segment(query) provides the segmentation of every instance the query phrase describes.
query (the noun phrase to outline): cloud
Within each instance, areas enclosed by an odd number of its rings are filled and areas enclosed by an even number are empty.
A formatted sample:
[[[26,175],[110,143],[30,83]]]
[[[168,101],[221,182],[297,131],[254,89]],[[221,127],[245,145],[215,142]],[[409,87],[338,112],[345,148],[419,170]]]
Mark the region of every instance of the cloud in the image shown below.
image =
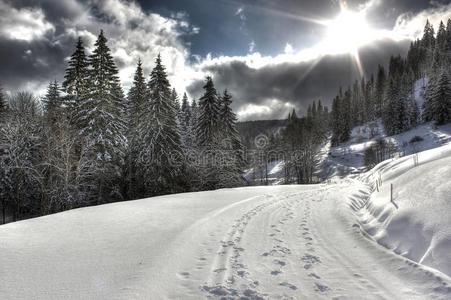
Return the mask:
[[[447,5],[440,5],[424,10],[417,14],[407,13],[401,15],[397,18],[395,26],[393,31],[397,34],[406,38],[415,39],[419,38],[423,35],[423,30],[427,20],[437,29],[441,20],[446,24],[447,20],[451,18],[451,4]]]
[[[265,118],[284,118],[292,108],[296,108],[299,114],[305,113],[308,106],[314,100],[320,99],[329,106],[340,85],[346,87],[361,76],[359,69],[354,60],[353,56],[345,53],[336,52],[334,47],[324,47],[319,43],[308,48],[295,52],[292,45],[287,43],[283,52],[272,56],[265,56],[258,52],[253,52],[243,56],[219,56],[215,57],[208,55],[195,66],[197,74],[208,74],[214,77],[215,82],[219,90],[226,88],[235,94],[234,107],[241,120]],[[451,4],[440,5],[414,13],[407,13],[399,15],[393,29],[376,29],[373,39],[360,47],[359,54],[364,73],[367,78],[376,70],[378,64],[387,64],[391,55],[405,55],[411,40],[420,37],[427,19],[437,26],[440,20],[446,21],[451,16]],[[202,79],[198,78],[188,88],[192,95],[201,95]],[[384,1],[380,0],[367,1],[366,5],[359,4],[361,9],[368,10],[380,8]]]
[[[165,16],[145,10],[135,1],[121,0],[41,0],[38,5],[35,0],[0,0],[0,81],[6,90],[28,89],[43,92],[48,82],[56,79],[62,81],[67,58],[72,54],[77,37],[81,36],[90,51],[100,30],[104,29],[111,49],[120,71],[120,78],[126,90],[130,86],[138,57],[143,60],[145,73],[150,74],[156,55],[161,53],[172,83],[180,93],[186,88],[192,98],[201,96],[205,75],[213,75],[218,90],[229,89],[234,95],[233,106],[241,120],[283,118],[295,107],[301,115],[312,101],[320,98],[328,105],[340,85],[346,86],[361,76],[351,55],[334,51],[337,47],[325,47],[320,43],[324,33],[308,20],[315,19],[320,12],[326,11],[325,16],[334,17],[338,1],[323,0],[320,7],[316,1],[297,2],[289,1],[266,2],[261,7],[252,5],[233,7],[228,16],[236,26],[235,31],[242,30],[244,54],[232,56],[224,54],[202,56],[191,52],[187,38],[210,30],[206,37],[210,39],[212,29],[192,25],[187,13],[183,11],[174,11]],[[349,0],[349,7],[367,11],[371,18],[377,16],[390,18],[391,22],[383,21],[377,36],[370,44],[362,47],[359,54],[366,75],[374,71],[379,63],[387,63],[390,55],[405,54],[410,39],[420,36],[427,17],[436,25],[439,19],[450,17],[451,5],[436,5],[427,9],[408,0],[375,0],[367,1]],[[270,42],[275,52],[264,52],[267,48]],[[305,44],[299,42],[294,36],[301,37]],[[301,35],[296,29],[298,25],[303,30]],[[413,8],[408,13],[406,7]],[[371,24],[379,24],[374,19]],[[261,31],[257,35],[256,27]]]
[[[281,55],[275,64],[270,57],[264,57],[256,53],[245,57],[234,57],[206,58],[199,66],[198,74],[209,74],[213,76],[217,89],[221,91],[226,88],[233,93],[234,97],[233,107],[238,113],[240,120],[284,118],[294,107],[301,116],[312,101],[321,99],[323,103],[330,105],[340,86],[346,87],[355,80],[360,78],[359,70],[352,56],[348,54],[334,55],[327,55],[308,60],[297,59],[290,61],[293,56],[287,55]],[[366,76],[375,71],[379,63],[387,63],[391,54],[405,54],[410,41],[396,41],[385,39],[359,50],[359,54],[363,69],[367,72]],[[203,79],[199,78],[191,83],[188,87],[188,91],[195,97],[199,97],[202,93]]]
[[[62,80],[67,60],[74,50],[76,39],[81,36],[90,52],[100,31],[103,28],[108,39],[112,54],[118,66],[121,80],[126,90],[130,87],[138,58],[142,59],[145,72],[149,74],[154,64],[154,60],[160,52],[172,84],[183,92],[184,86],[183,78],[189,75],[188,63],[190,52],[180,37],[199,33],[199,28],[189,25],[186,13],[176,11],[171,17],[164,17],[156,13],[145,12],[137,2],[122,0],[90,0],[86,1],[68,0],[53,1],[47,0],[40,1],[39,6],[33,1],[20,0],[12,2],[0,1],[0,45],[0,81],[5,89],[14,90],[31,88],[43,93],[48,82],[57,79]]]
[[[19,40],[30,41],[43,38],[46,34],[55,30],[54,26],[46,20],[46,18],[43,12],[40,8],[25,8],[17,9],[2,1],[0,1],[0,35],[10,39]]]

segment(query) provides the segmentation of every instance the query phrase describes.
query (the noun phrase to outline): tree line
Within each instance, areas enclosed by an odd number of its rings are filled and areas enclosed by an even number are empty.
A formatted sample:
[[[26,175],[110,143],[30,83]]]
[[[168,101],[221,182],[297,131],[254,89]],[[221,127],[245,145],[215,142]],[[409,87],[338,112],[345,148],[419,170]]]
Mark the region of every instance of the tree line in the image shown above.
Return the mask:
[[[179,192],[194,191],[243,185],[241,174],[244,163],[243,147],[236,127],[237,117],[231,108],[232,96],[227,90],[222,93],[217,92],[211,77],[206,78],[203,96],[197,101],[193,98],[191,103],[185,93],[180,101],[175,89],[171,87],[168,76],[160,55],[155,59],[155,66],[146,81],[141,61],[138,62],[132,86],[125,96],[118,75],[118,71],[103,31],[98,36],[91,55],[87,55],[82,39],[78,39],[74,52],[71,56],[61,85],[56,81],[50,83],[42,102],[30,92],[20,92],[7,96],[0,90],[0,192],[3,222],[8,214],[15,220],[27,217],[48,214],[78,207]]]
[[[334,145],[347,141],[354,126],[381,119],[387,134],[392,135],[400,133],[410,129],[422,122],[433,121],[437,126],[451,121],[451,87],[450,83],[451,61],[451,18],[446,25],[441,21],[436,35],[433,27],[428,20],[425,26],[423,37],[412,42],[406,57],[392,56],[388,64],[388,71],[380,64],[375,75],[371,75],[369,79],[362,78],[346,89],[341,88],[333,101],[331,116],[331,128],[333,136],[332,141]],[[417,103],[415,93],[419,90],[424,99],[424,104]]]

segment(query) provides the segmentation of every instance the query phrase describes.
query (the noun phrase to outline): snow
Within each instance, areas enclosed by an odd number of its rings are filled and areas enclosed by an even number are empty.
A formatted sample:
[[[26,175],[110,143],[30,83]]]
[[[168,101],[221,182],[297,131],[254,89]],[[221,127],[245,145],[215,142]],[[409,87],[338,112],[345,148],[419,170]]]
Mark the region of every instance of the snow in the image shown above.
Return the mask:
[[[414,155],[407,156],[397,159],[383,162],[362,177],[370,183],[376,182],[380,176],[383,185],[372,194],[365,206],[358,214],[362,228],[375,240],[386,247],[412,260],[434,268],[450,276],[451,272],[451,203],[450,199],[451,191],[451,143],[447,145],[419,153],[418,158],[419,165],[415,166]],[[390,201],[390,188],[393,184],[393,200],[398,208]]]
[[[325,142],[318,156],[318,174],[329,184],[250,187],[203,192],[178,194],[77,209],[43,217],[12,223],[0,226],[0,299],[309,299],[451,299],[451,287],[451,124],[437,127],[427,123],[399,135],[387,137],[379,121],[354,128],[349,142],[335,147]],[[397,147],[398,157],[387,160],[368,171],[363,164],[363,152],[379,137],[390,141]],[[268,165],[270,181],[277,183],[283,171],[283,161],[274,161]],[[260,174],[248,169],[249,179]],[[420,137],[420,141],[411,144],[413,137]],[[393,203],[389,200],[393,184]]]
[[[354,215],[345,200],[367,187],[363,182],[347,179],[335,184],[252,187],[172,195],[73,210],[44,217],[8,224],[0,227],[0,299],[192,299],[207,298],[290,299],[424,299],[425,295],[437,299],[449,299],[451,292],[451,279],[443,274],[420,266],[379,246],[365,237],[356,225]]]
[[[451,142],[451,124],[436,127],[430,122],[418,126],[406,132],[397,135],[386,137],[383,126],[380,121],[370,123],[353,128],[350,141],[339,145],[339,146],[331,148],[330,143],[324,146],[321,153],[319,176],[325,179],[337,177],[357,176],[368,169],[364,164],[364,151],[374,143],[377,138],[382,138],[394,144],[400,155],[406,155],[439,147]],[[421,137],[421,141],[414,143],[411,142],[414,137]]]
[[[414,83],[413,92],[414,99],[416,102],[421,113],[423,105],[424,101],[424,92],[426,87],[428,83],[428,78],[426,77],[419,79]]]

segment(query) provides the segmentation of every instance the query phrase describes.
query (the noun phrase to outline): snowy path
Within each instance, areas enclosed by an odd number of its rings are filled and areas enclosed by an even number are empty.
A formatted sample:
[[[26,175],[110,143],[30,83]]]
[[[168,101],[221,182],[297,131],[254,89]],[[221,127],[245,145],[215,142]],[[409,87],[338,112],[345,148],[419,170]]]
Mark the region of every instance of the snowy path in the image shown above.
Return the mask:
[[[449,299],[451,292],[450,278],[396,256],[364,237],[357,226],[346,198],[351,197],[356,190],[356,182],[344,181],[333,185],[260,187],[176,195],[81,209],[0,227],[0,299],[58,298],[149,299],[197,299],[201,298],[250,299]]]

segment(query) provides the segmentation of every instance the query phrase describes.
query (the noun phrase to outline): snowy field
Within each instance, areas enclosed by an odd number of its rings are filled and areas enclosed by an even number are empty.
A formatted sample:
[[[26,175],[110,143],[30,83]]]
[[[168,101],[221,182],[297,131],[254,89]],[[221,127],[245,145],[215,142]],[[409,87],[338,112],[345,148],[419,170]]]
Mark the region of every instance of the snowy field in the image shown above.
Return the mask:
[[[377,123],[372,135],[368,126],[355,127],[350,142],[331,149],[330,144],[323,146],[320,163],[330,184],[252,187],[172,195],[79,209],[0,226],[0,299],[287,299],[451,299],[451,200],[451,125],[435,128],[429,123],[397,136],[385,137],[382,128]],[[405,156],[385,161],[364,174],[363,153],[377,136],[390,139]],[[284,168],[280,160],[268,166],[271,179],[277,179]],[[409,141],[417,135],[422,138],[414,147],[410,147]],[[393,183],[393,202],[390,201],[390,187]]]
[[[366,231],[370,235],[381,244],[408,258],[439,270],[451,277],[451,144],[437,148],[394,160],[385,161],[363,176],[363,179],[373,185],[374,192],[369,199],[368,204],[358,212],[362,226]],[[393,186],[393,202],[390,201],[391,186]],[[378,180],[383,183],[378,189],[376,186]]]
[[[365,193],[367,186],[355,180],[351,179],[328,185],[253,187],[174,195],[79,209],[39,218],[8,224],[0,227],[0,299],[197,299],[201,298],[254,299],[449,299],[451,294],[451,279],[445,275],[421,266],[378,245],[363,235],[356,222],[356,218],[346,199]]]

